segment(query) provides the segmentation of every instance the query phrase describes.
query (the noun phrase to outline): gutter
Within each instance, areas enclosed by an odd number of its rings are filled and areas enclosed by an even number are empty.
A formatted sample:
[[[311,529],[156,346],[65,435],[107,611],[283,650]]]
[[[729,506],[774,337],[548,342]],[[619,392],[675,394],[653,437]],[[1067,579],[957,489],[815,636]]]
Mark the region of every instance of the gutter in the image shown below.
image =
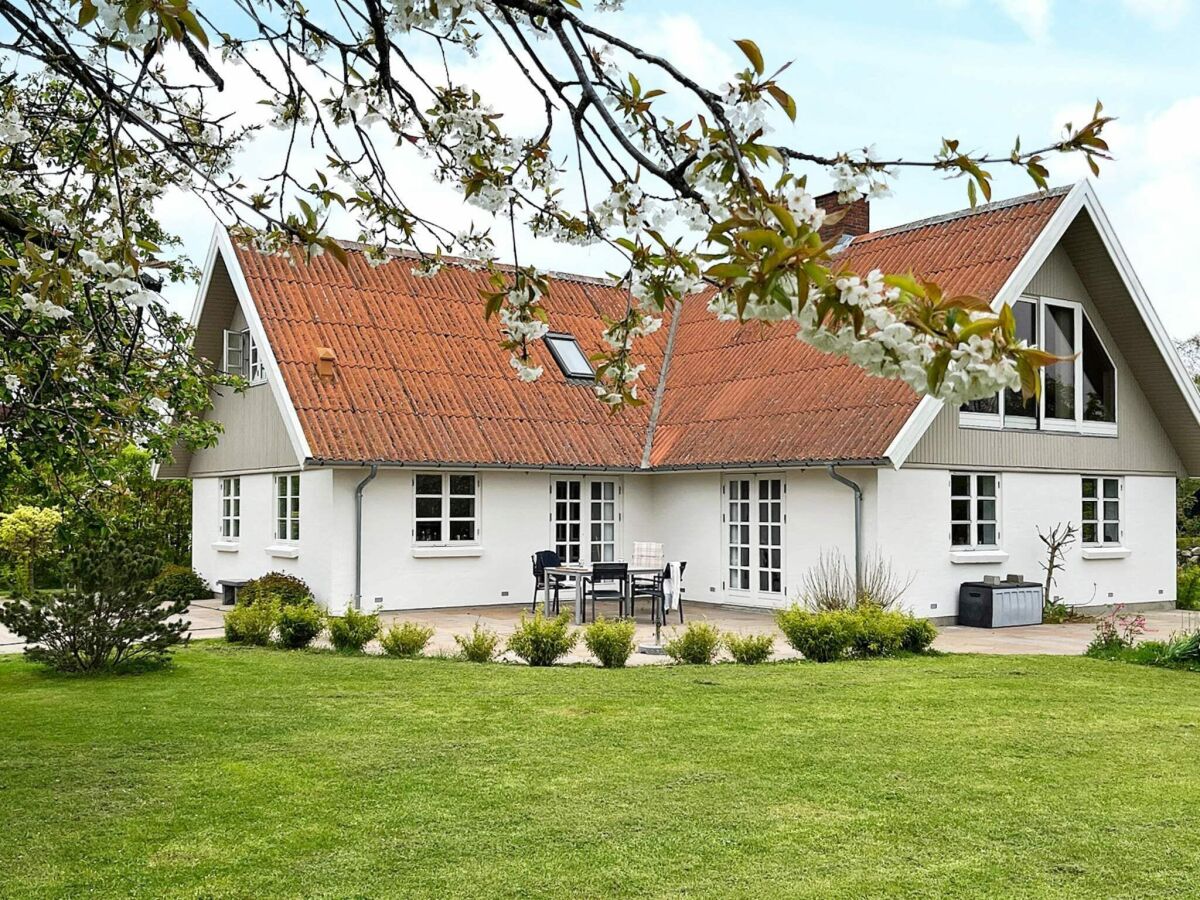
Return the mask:
[[[861,594],[862,586],[863,554],[862,549],[863,536],[862,523],[863,491],[859,484],[841,474],[836,470],[835,466],[831,464],[826,468],[832,479],[850,488],[854,493],[854,531],[855,585],[856,597]]]
[[[527,471],[541,471],[571,473],[584,472],[611,473],[655,473],[705,471],[749,471],[791,468],[827,468],[831,466],[863,468],[877,468],[890,466],[891,462],[886,458],[814,460],[783,460],[737,463],[703,463],[654,466],[647,469],[633,466],[605,466],[570,464],[498,463],[485,463],[465,461],[393,460],[342,460],[309,457],[304,462],[305,467],[361,468],[365,466],[384,468]]]
[[[354,605],[355,609],[361,609],[362,551],[362,523],[363,493],[367,485],[377,477],[378,471],[378,464],[371,464],[369,474],[357,484],[355,491],[355,570]]]

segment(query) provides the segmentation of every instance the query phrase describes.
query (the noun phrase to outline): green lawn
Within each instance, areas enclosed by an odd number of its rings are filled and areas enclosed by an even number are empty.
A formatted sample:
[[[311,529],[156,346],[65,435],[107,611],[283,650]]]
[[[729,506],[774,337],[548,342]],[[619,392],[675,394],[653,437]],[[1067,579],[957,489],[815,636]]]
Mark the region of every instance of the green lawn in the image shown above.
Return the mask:
[[[207,641],[183,652],[169,672],[86,680],[50,676],[16,658],[0,658],[0,894],[183,896],[832,896],[1195,895],[1200,889],[1200,682],[1195,674],[1077,658],[941,657],[882,662],[602,671],[382,659],[233,648]]]

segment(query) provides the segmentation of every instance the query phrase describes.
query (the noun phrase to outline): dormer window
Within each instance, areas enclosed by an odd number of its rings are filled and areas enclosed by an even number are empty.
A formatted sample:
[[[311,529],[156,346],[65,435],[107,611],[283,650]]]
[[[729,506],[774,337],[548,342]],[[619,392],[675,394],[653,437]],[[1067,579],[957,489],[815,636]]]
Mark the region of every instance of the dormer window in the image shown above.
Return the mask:
[[[265,382],[265,373],[259,348],[247,329],[236,331],[227,329],[224,333],[223,372],[241,376],[251,384],[259,384]]]
[[[553,357],[566,377],[570,379],[594,380],[595,373],[587,357],[574,335],[559,333],[548,333],[544,339]]]
[[[1022,397],[1020,392],[1003,391],[997,396],[971,402],[961,407],[959,420],[961,425],[1000,428],[1020,428],[1078,432],[1087,434],[1116,435],[1116,370],[1112,359],[1080,303],[1045,297],[1037,298],[1024,297],[1013,304],[1017,337],[1065,359],[1045,367],[1042,372],[1042,390],[1040,399]]]

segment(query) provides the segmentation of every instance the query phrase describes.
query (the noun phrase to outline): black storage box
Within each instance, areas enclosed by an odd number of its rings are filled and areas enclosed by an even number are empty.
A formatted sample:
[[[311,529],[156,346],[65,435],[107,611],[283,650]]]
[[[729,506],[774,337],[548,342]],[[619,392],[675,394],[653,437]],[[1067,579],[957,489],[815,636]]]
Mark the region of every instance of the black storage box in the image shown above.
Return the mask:
[[[965,582],[960,587],[957,623],[964,626],[991,628],[1041,624],[1043,609],[1043,586],[1037,583],[1021,582],[990,583],[982,582]]]

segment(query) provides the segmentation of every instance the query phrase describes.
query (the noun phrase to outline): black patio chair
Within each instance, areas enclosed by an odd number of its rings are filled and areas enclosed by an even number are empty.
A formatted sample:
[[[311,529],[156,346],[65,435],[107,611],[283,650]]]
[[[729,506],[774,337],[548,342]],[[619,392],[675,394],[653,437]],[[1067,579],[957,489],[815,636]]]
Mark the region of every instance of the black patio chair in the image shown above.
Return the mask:
[[[584,599],[584,618],[586,622],[586,606],[589,596],[592,602],[593,622],[596,617],[596,600],[619,600],[619,616],[625,616],[625,605],[629,586],[628,563],[622,562],[599,562],[593,564],[591,573],[583,578]]]
[[[549,567],[553,568],[561,565],[561,558],[555,551],[549,550],[537,551],[531,557],[533,574],[535,581],[531,611],[535,614],[538,592],[546,588],[546,578],[545,569]],[[553,600],[552,604],[554,614],[558,613],[560,604],[559,592],[561,587],[568,581],[564,575],[551,575],[550,587],[553,591]],[[551,614],[548,596],[545,611],[547,615]]]
[[[668,567],[664,566],[662,571],[651,576],[643,576],[636,579],[634,583],[633,598],[641,596],[650,598],[653,602],[652,611],[652,619],[656,621],[663,610],[665,599],[663,587],[664,581],[668,575]],[[687,562],[683,561],[679,563],[679,578],[680,584],[675,585],[675,601],[679,610],[679,619],[682,624],[684,620],[682,593],[682,581]]]

